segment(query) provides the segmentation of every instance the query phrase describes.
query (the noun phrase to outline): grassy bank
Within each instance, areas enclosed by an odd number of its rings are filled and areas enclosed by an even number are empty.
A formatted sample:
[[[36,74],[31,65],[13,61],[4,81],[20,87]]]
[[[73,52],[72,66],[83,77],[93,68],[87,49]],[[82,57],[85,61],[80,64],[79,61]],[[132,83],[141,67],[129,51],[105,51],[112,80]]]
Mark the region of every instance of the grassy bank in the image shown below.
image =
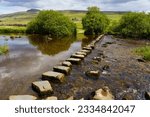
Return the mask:
[[[150,62],[150,46],[144,46],[146,47],[141,47],[136,49],[135,52],[140,55],[146,60],[149,60]]]
[[[6,33],[25,33],[26,31],[26,27],[22,27],[12,26],[0,26],[0,32],[1,34]]]
[[[9,49],[8,45],[0,45],[0,55],[5,54],[9,51]]]

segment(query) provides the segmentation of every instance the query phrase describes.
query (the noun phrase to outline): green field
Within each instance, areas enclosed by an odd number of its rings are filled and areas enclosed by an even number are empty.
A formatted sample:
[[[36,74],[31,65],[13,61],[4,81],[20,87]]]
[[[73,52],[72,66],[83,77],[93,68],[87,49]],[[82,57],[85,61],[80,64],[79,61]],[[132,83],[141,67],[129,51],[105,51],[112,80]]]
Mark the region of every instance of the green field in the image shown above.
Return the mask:
[[[26,29],[26,25],[35,17],[36,17],[38,13],[37,12],[31,13],[33,12],[18,12],[20,13],[16,13],[5,15],[1,15],[0,18],[0,33],[24,33]],[[86,12],[76,12],[66,11],[62,11],[62,12],[64,15],[69,17],[72,21],[76,23],[77,27],[77,32],[80,33],[84,33],[84,31],[82,25],[82,17],[84,17],[85,13]],[[110,20],[111,24],[113,21],[117,21],[121,18],[122,14],[114,13],[108,13],[106,14]]]

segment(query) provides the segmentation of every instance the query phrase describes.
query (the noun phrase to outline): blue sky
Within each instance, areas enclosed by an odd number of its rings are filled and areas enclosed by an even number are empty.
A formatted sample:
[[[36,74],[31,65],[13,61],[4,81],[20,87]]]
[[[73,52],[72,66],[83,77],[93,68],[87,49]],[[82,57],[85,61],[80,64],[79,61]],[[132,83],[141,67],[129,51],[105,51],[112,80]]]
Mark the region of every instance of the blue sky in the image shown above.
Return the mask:
[[[0,0],[0,14],[12,13],[13,12],[24,11],[32,8],[43,9],[47,9],[64,10],[84,10],[89,6],[97,6],[101,8],[101,10],[106,11],[142,11],[150,11],[150,0]]]

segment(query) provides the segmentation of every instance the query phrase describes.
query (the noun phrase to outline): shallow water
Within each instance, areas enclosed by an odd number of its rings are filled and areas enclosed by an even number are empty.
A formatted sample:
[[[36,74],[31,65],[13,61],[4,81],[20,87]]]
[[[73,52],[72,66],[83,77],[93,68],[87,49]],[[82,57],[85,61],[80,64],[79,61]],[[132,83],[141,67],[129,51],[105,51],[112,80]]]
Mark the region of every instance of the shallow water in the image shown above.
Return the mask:
[[[86,38],[81,41],[80,41],[75,38],[55,39],[50,39],[46,36],[35,35],[29,36],[23,36],[20,38],[11,39],[9,36],[0,36],[0,45],[8,44],[9,48],[9,52],[5,55],[1,55],[0,58],[0,99],[7,99],[9,95],[14,94],[23,94],[28,88],[26,87],[30,87],[31,81],[38,80],[42,73],[51,69],[54,65],[58,64],[62,61],[70,57],[70,55],[77,51],[81,49],[81,47],[87,44],[91,41],[90,39]]]

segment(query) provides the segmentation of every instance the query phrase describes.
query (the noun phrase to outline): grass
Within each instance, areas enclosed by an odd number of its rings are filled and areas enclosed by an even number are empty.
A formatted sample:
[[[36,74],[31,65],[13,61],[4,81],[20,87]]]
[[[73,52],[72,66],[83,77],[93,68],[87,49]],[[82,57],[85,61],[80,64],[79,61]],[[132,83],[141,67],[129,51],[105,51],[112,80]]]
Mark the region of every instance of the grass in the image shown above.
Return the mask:
[[[0,45],[0,55],[5,54],[9,51],[9,49],[8,45]]]
[[[0,33],[3,33],[1,34],[6,33],[25,33],[26,31],[26,27],[22,27],[12,26],[0,26]]]
[[[140,55],[143,56],[144,59],[150,61],[150,46],[144,46],[146,47],[141,47],[136,49],[135,52]]]

